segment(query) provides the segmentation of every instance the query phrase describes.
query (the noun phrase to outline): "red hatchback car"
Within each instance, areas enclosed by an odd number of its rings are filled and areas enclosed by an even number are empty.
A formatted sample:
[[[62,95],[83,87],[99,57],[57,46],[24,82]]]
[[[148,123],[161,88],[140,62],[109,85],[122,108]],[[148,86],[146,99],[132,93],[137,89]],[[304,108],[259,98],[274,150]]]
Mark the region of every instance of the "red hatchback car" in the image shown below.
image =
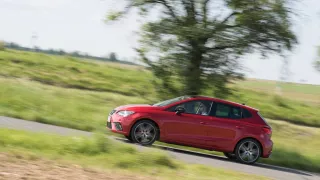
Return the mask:
[[[228,101],[210,97],[198,96],[182,96],[151,105],[127,105],[118,107],[109,114],[107,124],[107,128],[112,130],[112,132],[123,134],[128,139],[133,142],[143,145],[151,145],[157,140],[163,142],[188,146],[210,150],[224,152],[225,156],[231,159],[234,159],[247,164],[254,164],[260,157],[267,158],[272,154],[273,143],[271,139],[272,129],[256,109],[240,104]]]

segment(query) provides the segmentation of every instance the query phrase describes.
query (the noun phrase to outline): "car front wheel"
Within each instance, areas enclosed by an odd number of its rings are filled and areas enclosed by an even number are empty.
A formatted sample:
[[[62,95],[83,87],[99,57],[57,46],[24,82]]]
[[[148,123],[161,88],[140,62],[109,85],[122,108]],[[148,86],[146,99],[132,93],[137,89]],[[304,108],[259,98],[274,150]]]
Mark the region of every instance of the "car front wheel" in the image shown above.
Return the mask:
[[[132,141],[141,145],[148,146],[153,144],[157,138],[158,136],[158,131],[157,127],[152,121],[146,120],[141,120],[143,121],[139,121],[132,127],[131,134],[131,139],[134,140]]]
[[[235,153],[236,157],[237,160],[242,163],[249,164],[254,164],[259,158],[261,154],[261,148],[259,144],[256,140],[252,139],[246,139],[244,140],[243,140],[237,145]]]

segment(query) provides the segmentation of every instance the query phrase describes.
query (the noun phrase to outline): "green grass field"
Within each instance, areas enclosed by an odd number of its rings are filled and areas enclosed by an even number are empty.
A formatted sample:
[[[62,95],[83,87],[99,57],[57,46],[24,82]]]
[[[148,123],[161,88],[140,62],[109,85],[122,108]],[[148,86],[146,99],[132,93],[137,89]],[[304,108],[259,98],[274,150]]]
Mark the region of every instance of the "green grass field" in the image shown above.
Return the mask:
[[[0,66],[1,68],[0,75],[7,77],[12,77],[25,78],[29,80],[41,82],[41,83],[51,85],[68,88],[80,89],[96,91],[112,92],[114,93],[133,96],[138,96],[151,95],[152,89],[153,88],[149,82],[151,79],[151,73],[133,66],[126,65],[120,66],[114,63],[104,63],[95,61],[81,60],[70,57],[62,57],[29,52],[8,50],[9,51],[0,51]]]
[[[19,131],[4,129],[0,129],[0,152],[4,152],[13,154],[31,160],[42,158],[49,158],[57,161],[61,160],[79,164],[86,167],[98,167],[119,173],[124,173],[128,171],[138,176],[150,176],[165,179],[213,179],[224,179],[237,180],[246,179],[250,180],[263,179],[268,179],[260,176],[249,175],[224,169],[211,168],[199,165],[187,165],[171,158],[165,154],[155,150],[145,150],[142,152],[137,150],[132,146],[110,140],[101,135],[97,135],[92,138],[76,137],[63,137],[56,135],[51,135]]]
[[[139,67],[125,65],[96,62],[90,62],[86,60],[78,60],[67,57],[50,56],[42,54],[9,50],[0,52],[0,115],[15,117],[33,121],[90,131],[96,131],[105,132],[105,126],[107,115],[113,108],[123,104],[146,103],[152,103],[158,101],[155,97],[155,91],[150,83],[151,73]],[[284,122],[285,121],[316,127],[320,127],[320,118],[319,104],[307,100],[301,101],[294,96],[284,97],[275,96],[272,91],[271,85],[259,86],[252,79],[233,86],[240,87],[229,99],[238,102],[245,102],[249,105],[260,109],[264,116],[278,121],[270,120],[272,126],[274,130],[273,139],[275,143],[275,149],[273,157],[262,162],[313,171],[320,171],[320,155],[318,150],[320,134],[320,129],[303,126],[299,126]],[[307,88],[306,93],[319,98],[317,89],[320,86],[304,85],[296,85],[300,88],[293,88],[287,87],[290,91],[300,95],[304,94],[302,86]],[[261,87],[259,90],[256,86]]]
[[[119,94],[107,92],[98,92],[85,90],[69,89],[59,87],[44,85],[40,83],[30,81],[23,79],[17,79],[3,78],[0,78],[0,114],[2,115],[20,118],[44,123],[51,124],[89,131],[104,129],[107,118],[107,114],[116,106],[126,103],[142,103],[146,101],[136,96],[127,96]]]
[[[27,81],[35,81],[44,84],[64,88],[65,91],[72,92],[68,89],[88,90],[95,92],[111,93],[115,96],[127,97],[118,102],[124,104],[138,102],[154,103],[161,100],[156,98],[156,91],[151,82],[152,76],[150,72],[141,67],[99,62],[95,61],[81,60],[69,57],[56,56],[20,51],[6,50],[8,51],[0,51],[0,76],[7,78],[16,78],[23,79]],[[272,88],[272,84],[261,81],[259,82],[250,80],[237,83],[234,85],[237,90],[234,94],[227,99],[242,103],[244,102],[248,105],[260,109],[262,114],[268,118],[283,120],[297,124],[320,127],[320,110],[319,112],[320,104],[319,86],[305,85],[288,85],[284,87],[284,96],[276,96]],[[45,121],[49,121],[47,116],[37,117]],[[100,101],[100,103],[108,103],[107,98],[106,101]],[[114,103],[111,108],[115,106],[119,103]],[[86,104],[85,100],[79,103]],[[93,106],[91,110],[97,110]],[[212,95],[208,92],[206,95]],[[307,99],[305,96],[311,96]]]
[[[274,145],[273,154],[271,158],[266,159],[262,159],[262,162],[265,163],[283,166],[312,171],[316,172],[320,172],[320,153],[319,149],[320,145],[320,128],[316,128],[299,126],[291,124],[285,122],[268,120],[272,126],[273,130],[272,140],[274,141]]]
[[[320,86],[318,85],[305,84],[289,83],[279,83],[275,81],[255,79],[249,79],[245,81],[236,82],[237,87],[239,87],[243,89],[253,89],[256,91],[267,93],[271,93],[276,91],[277,86],[281,87],[282,94],[280,95],[282,96],[289,99],[293,99],[307,104],[315,105],[319,105],[320,103]]]

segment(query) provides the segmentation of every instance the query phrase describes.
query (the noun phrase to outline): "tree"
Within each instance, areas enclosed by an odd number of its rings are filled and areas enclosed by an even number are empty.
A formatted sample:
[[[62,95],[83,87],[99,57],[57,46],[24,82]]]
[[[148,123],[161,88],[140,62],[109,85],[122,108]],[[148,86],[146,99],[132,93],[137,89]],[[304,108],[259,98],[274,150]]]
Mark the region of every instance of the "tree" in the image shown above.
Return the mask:
[[[156,78],[155,82],[165,90],[165,93],[182,94],[199,94],[204,87],[213,87],[218,95],[227,93],[229,90],[226,85],[234,79],[243,78],[243,74],[238,72],[241,67],[239,58],[248,53],[258,52],[265,56],[269,53],[280,53],[286,50],[291,50],[294,44],[297,43],[296,37],[291,29],[290,16],[292,12],[289,6],[288,0],[222,0],[218,1],[208,0],[127,0],[128,5],[123,11],[110,13],[107,19],[113,21],[125,16],[131,9],[138,8],[142,17],[147,17],[152,9],[161,10],[157,20],[148,22],[142,27],[141,36],[140,47],[136,49],[142,59],[152,70]],[[178,79],[182,86],[177,86],[174,79]]]
[[[72,56],[79,57],[81,56],[79,51],[75,51],[71,53]]]
[[[112,61],[118,61],[116,53],[113,52],[109,54],[109,60]]]
[[[61,48],[58,52],[59,55],[65,55],[67,53],[62,49]]]

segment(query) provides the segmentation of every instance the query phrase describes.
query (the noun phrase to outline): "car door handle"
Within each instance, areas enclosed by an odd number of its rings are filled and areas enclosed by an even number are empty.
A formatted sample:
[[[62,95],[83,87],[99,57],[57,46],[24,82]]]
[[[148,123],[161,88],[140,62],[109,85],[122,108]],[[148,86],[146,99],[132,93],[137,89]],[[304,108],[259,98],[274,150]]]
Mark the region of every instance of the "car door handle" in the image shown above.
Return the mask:
[[[237,129],[243,129],[243,127],[241,126],[236,126]]]
[[[200,124],[204,124],[203,125],[207,123],[203,122],[200,122]]]

